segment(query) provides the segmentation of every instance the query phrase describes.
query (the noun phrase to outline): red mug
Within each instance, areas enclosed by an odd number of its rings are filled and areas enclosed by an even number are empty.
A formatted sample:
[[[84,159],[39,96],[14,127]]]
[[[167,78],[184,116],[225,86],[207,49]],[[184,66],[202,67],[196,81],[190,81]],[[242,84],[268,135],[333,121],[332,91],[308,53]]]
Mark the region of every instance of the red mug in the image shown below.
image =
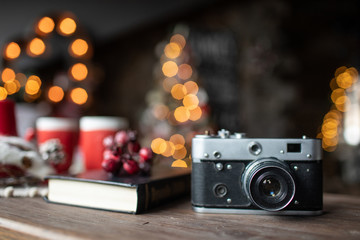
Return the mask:
[[[114,135],[117,131],[128,128],[128,122],[125,118],[117,117],[93,116],[87,116],[80,119],[80,149],[82,156],[84,165],[86,170],[97,169],[102,169],[101,165],[103,158],[103,153],[105,149],[103,145],[103,139],[110,135]]]
[[[3,100],[1,101],[0,102],[0,135],[17,136],[16,122],[15,115],[14,110],[15,112],[15,105],[13,101],[9,100]]]
[[[63,150],[65,154],[65,160],[61,163],[53,166],[57,173],[66,173],[72,164],[73,158],[74,150],[77,145],[78,139],[78,120],[69,118],[47,117],[40,117],[36,122],[36,132],[38,144],[39,146],[48,140],[53,139],[58,139],[63,146]]]

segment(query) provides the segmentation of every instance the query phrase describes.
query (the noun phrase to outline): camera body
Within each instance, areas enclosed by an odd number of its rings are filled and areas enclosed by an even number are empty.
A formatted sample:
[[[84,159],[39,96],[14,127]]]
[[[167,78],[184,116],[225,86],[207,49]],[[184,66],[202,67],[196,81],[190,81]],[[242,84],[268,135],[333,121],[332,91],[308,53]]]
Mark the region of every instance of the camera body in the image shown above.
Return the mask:
[[[242,133],[231,134],[225,130],[220,130],[217,135],[196,135],[192,141],[192,205],[195,212],[214,213],[272,214],[299,215],[321,215],[323,202],[322,179],[322,156],[321,139],[309,139],[305,137],[298,139],[256,138],[248,138]]]

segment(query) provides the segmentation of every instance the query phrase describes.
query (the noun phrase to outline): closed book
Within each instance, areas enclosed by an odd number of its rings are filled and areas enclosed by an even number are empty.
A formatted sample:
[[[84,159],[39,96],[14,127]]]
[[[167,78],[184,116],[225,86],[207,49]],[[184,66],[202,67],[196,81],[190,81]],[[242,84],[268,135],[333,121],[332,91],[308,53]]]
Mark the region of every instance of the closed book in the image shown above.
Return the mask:
[[[112,177],[109,174],[102,170],[89,171],[75,177],[56,175],[45,177],[48,181],[48,194],[44,199],[49,202],[89,208],[137,214],[144,212],[150,209],[190,193],[190,176],[191,170],[187,168],[155,167],[153,173],[149,176]]]

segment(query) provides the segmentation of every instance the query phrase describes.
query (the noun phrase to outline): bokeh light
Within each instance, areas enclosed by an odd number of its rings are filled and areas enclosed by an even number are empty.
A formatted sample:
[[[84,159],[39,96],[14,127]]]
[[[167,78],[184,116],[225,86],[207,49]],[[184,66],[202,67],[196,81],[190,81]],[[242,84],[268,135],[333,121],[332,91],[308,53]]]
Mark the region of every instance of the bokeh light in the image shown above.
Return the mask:
[[[335,105],[338,110],[342,112],[346,112],[347,108],[347,105],[348,107],[350,103],[350,99],[346,96],[341,96],[336,100]]]
[[[183,160],[179,160],[181,159],[174,161],[171,166],[174,167],[186,168],[188,167],[185,161]]]
[[[190,114],[189,119],[192,121],[196,121],[200,119],[202,115],[202,111],[200,107],[199,106],[194,109],[192,110],[189,110]]]
[[[179,78],[183,80],[185,80],[189,79],[192,75],[192,67],[190,65],[186,64],[181,64],[178,68],[178,73],[177,73]]]
[[[10,59],[14,59],[18,58],[21,52],[21,48],[20,47],[17,43],[13,42],[11,42],[6,46],[4,56],[5,54],[5,58]]]
[[[186,148],[182,145],[177,145],[176,147],[175,145],[175,150],[172,156],[173,156],[174,159],[182,159],[186,157],[187,152]]]
[[[174,144],[176,149],[179,147],[176,145],[181,145],[182,147],[185,143],[185,140],[183,136],[180,134],[175,134],[171,136],[169,141],[173,143]]]
[[[187,122],[185,121],[189,120],[190,116],[190,112],[189,111],[186,107],[181,106],[177,108],[176,108],[174,112],[174,116],[177,121],[182,123],[183,122]]]
[[[342,97],[346,95],[345,90],[341,88],[337,88],[339,89],[335,89],[332,93],[331,96],[331,100],[335,103],[339,97]]]
[[[183,100],[183,105],[190,110],[191,110],[195,109],[198,105],[199,104],[199,100],[197,96],[193,94],[189,94],[185,96]]]
[[[1,77],[3,82],[12,81],[14,80],[16,76],[14,70],[13,70],[9,68],[5,68],[2,72]]]
[[[164,63],[162,67],[162,71],[164,75],[168,77],[172,77],[176,75],[178,72],[178,68],[177,64],[173,61],[168,61]]]
[[[11,95],[19,91],[20,89],[20,85],[19,81],[15,80],[11,81],[7,81],[4,85],[4,87],[7,91],[8,95]]]
[[[79,105],[85,104],[87,102],[88,96],[88,95],[85,89],[81,88],[76,88],[72,90],[70,94],[70,97],[73,102]]]
[[[181,52],[181,48],[178,43],[170,43],[166,45],[164,49],[164,54],[165,52],[166,57],[173,59],[178,57],[179,56]]]
[[[166,141],[165,140],[161,138],[155,138],[157,139],[153,139],[151,143],[151,148],[153,152],[157,154],[162,154],[160,153],[164,152],[164,149],[161,149],[162,144]]]
[[[48,94],[48,96],[49,100],[56,103],[62,101],[62,100],[64,97],[64,92],[62,88],[58,86],[53,86],[49,89]]]
[[[75,23],[74,19],[68,17],[66,18],[65,18],[60,21],[58,30],[59,34],[66,36],[73,34],[76,30],[77,26],[76,25],[76,21]]]
[[[46,34],[50,33],[54,30],[55,24],[53,19],[49,17],[43,17],[43,18],[39,20],[36,31],[41,34]]]
[[[72,66],[70,71],[72,78],[78,81],[82,81],[83,80],[87,77],[88,73],[88,70],[85,64],[81,63],[77,63]]]
[[[27,53],[31,56],[38,56],[44,53],[46,48],[45,43],[39,38],[35,38],[33,39],[32,39],[28,46],[27,51]]]
[[[87,42],[85,40],[81,39],[75,39],[70,45],[70,49],[69,47],[70,53],[70,54],[76,57],[79,57],[85,55],[88,51],[89,46]]]
[[[165,78],[163,82],[163,87],[166,92],[171,92],[172,87],[176,84],[178,83],[177,79],[173,78]]]
[[[154,106],[152,110],[154,117],[160,120],[162,120],[166,119],[169,113],[169,109],[166,105],[162,104],[158,104]]]
[[[199,90],[199,88],[196,82],[192,81],[188,81],[184,83],[184,87],[186,88],[186,93],[189,94],[197,94]]]
[[[344,71],[348,68],[346,66],[342,66],[338,68],[337,68],[334,75],[336,79],[338,76],[338,75],[344,72],[346,72]]]
[[[41,85],[42,84],[40,78],[37,76],[33,75],[28,78],[28,79],[25,86],[25,92],[29,95],[35,95],[39,93]]]
[[[183,35],[179,34],[177,34],[173,35],[170,39],[170,43],[174,43],[178,44],[181,48],[184,48],[186,44],[186,41]]]
[[[5,88],[0,86],[0,100],[5,100],[7,97],[7,90]]]
[[[339,87],[346,89],[352,86],[352,85],[354,81],[353,77],[347,72],[346,72],[339,74],[337,78],[336,77],[336,81]]]
[[[173,155],[175,151],[175,146],[172,142],[168,141],[166,141],[161,144],[160,148],[162,152],[161,154],[166,157],[169,157]]]
[[[184,98],[187,93],[187,91],[184,85],[180,84],[176,84],[172,87],[171,92],[172,97],[178,100],[180,100]]]

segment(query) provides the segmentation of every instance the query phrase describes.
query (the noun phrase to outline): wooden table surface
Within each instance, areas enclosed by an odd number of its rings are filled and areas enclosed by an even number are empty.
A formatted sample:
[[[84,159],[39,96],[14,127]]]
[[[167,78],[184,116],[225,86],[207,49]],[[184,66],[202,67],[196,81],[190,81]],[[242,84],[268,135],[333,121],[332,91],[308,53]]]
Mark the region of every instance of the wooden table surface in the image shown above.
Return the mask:
[[[192,211],[189,199],[181,199],[177,201],[155,209],[145,214],[133,215],[66,206],[47,203],[40,198],[18,198],[0,199],[0,239],[64,239],[139,239],[144,240],[155,239],[240,239],[360,239],[360,197],[342,195],[324,194],[324,214],[320,216],[307,217],[301,216],[236,215],[216,214],[200,214]]]

